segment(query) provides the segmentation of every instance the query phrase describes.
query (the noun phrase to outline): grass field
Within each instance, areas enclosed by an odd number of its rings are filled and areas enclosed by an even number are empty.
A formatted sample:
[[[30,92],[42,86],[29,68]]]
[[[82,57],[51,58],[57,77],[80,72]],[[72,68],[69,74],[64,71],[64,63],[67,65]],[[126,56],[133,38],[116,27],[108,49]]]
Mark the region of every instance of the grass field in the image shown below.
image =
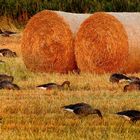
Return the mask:
[[[21,90],[17,91],[7,90],[0,90],[0,117],[2,118],[2,122],[0,125],[0,140],[140,140],[140,121],[133,125],[131,123],[127,122],[124,123],[124,119],[117,116],[113,113],[127,109],[136,109],[140,110],[140,92],[130,92],[124,93],[122,90],[125,83],[117,84],[112,84],[108,81],[110,74],[99,75],[86,73],[81,73],[80,75],[71,73],[64,75],[54,73],[50,74],[40,73],[33,73],[27,70],[22,60],[20,49],[20,42],[22,33],[15,37],[0,37],[0,48],[10,48],[18,53],[18,58],[0,58],[6,62],[5,64],[0,64],[0,73],[5,73],[11,75],[15,77],[14,82],[20,86]],[[93,115],[85,117],[79,117],[71,113],[64,111],[60,106],[78,102],[85,102],[91,104],[94,108],[98,108],[102,111],[104,118],[102,121],[97,115]],[[69,80],[71,83],[71,89],[43,91],[35,88],[38,84],[40,84],[51,82],[61,83],[65,80]],[[132,74],[136,76],[140,76],[140,74]]]

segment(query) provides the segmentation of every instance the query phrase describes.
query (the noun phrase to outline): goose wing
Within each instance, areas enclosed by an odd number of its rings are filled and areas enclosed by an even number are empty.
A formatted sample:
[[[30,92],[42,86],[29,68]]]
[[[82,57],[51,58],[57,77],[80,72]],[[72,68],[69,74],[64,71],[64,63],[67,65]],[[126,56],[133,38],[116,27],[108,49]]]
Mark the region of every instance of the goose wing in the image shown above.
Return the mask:
[[[130,78],[123,74],[122,74],[117,73],[113,74],[109,77],[112,78],[116,78],[121,80],[122,79],[130,80]]]
[[[81,106],[76,108],[75,108],[74,112],[75,114],[84,115],[88,115],[93,113],[93,108],[90,106]]]
[[[125,110],[127,111],[118,112],[115,114],[127,116],[130,117],[140,116],[140,111],[136,110]]]
[[[57,84],[55,83],[50,83],[46,84],[39,85],[36,87],[46,87],[53,86],[57,86]]]
[[[78,108],[82,106],[90,106],[87,104],[82,102],[80,103],[72,104],[64,106],[63,107],[63,108],[68,109],[73,109]]]

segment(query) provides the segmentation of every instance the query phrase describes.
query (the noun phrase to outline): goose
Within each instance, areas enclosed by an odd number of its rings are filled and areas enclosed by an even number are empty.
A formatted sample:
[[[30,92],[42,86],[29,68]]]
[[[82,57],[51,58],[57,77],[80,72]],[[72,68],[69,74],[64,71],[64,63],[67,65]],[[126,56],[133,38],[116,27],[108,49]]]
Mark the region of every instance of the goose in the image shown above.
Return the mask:
[[[16,57],[17,56],[16,52],[14,52],[9,49],[0,49],[0,54],[1,56],[10,57]]]
[[[6,33],[7,32],[3,32],[0,34],[4,37],[10,37],[10,34]]]
[[[70,82],[69,81],[65,81],[60,85],[55,83],[51,83],[39,85],[38,84],[37,88],[42,89],[48,90],[49,89],[63,89],[66,84],[69,88],[70,86]]]
[[[110,82],[114,83],[118,83],[122,80],[126,80],[130,81],[131,79],[125,75],[123,74],[117,73],[115,73],[111,75],[109,79]]]
[[[116,114],[123,117],[127,120],[130,121],[135,122],[139,120],[140,120],[140,111],[136,110],[124,110],[126,111],[117,112]]]
[[[0,74],[0,82],[5,81],[13,82],[14,78],[15,77],[4,74]]]
[[[129,84],[124,86],[123,92],[131,91],[136,90],[140,90],[140,84],[135,81],[135,82]]]
[[[7,89],[12,90],[10,89],[16,90],[20,90],[20,87],[19,86],[15,84],[10,82],[11,81],[3,81],[1,82],[0,83],[0,89]]]
[[[103,118],[101,111],[97,109],[93,109],[89,104],[85,103],[81,102],[83,103],[79,103],[67,105],[62,107],[63,109],[64,107],[64,110],[72,112],[78,115],[81,115],[86,116],[92,114],[99,114],[97,115],[101,118]]]
[[[7,30],[3,31],[0,29],[0,34],[5,37],[8,37],[13,34],[16,34],[16,32],[8,31]]]
[[[6,33],[10,35],[12,34],[16,34],[18,32],[15,32],[6,30],[2,32],[5,33]]]

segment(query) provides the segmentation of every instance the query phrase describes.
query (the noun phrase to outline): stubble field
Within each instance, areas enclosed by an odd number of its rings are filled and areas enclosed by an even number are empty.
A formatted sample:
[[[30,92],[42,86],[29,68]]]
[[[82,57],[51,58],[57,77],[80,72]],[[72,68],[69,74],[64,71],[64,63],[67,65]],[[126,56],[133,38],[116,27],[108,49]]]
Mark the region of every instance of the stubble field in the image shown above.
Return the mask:
[[[18,57],[14,58],[7,58],[1,57],[0,60],[4,60],[6,64],[0,63],[0,73],[6,74],[14,76],[14,82],[21,87],[21,90],[0,90],[0,116],[2,120],[0,124],[0,140],[59,140],[140,140],[140,122],[135,123],[137,124],[132,124],[128,122],[124,122],[124,119],[114,114],[116,112],[128,109],[136,109],[140,110],[140,92],[136,92],[136,91],[124,93],[123,90],[123,86],[127,83],[113,84],[109,82],[109,78],[110,74],[99,75],[86,73],[77,74],[68,73],[70,74],[65,75],[53,73],[49,74],[45,73],[34,73],[27,70],[22,60],[20,49],[20,42],[22,34],[21,32],[18,36],[8,37],[0,37],[0,48],[8,48],[12,50],[17,52]],[[61,108],[62,106],[80,102],[85,102],[102,111],[104,117],[102,121],[97,115],[92,115],[85,117],[79,117],[74,114],[65,111]],[[63,90],[50,90],[48,91],[36,89],[37,85],[46,83],[51,82],[56,82],[61,84],[64,80],[69,80],[71,83],[71,89],[66,88]],[[136,76],[140,76],[140,74],[132,74]]]

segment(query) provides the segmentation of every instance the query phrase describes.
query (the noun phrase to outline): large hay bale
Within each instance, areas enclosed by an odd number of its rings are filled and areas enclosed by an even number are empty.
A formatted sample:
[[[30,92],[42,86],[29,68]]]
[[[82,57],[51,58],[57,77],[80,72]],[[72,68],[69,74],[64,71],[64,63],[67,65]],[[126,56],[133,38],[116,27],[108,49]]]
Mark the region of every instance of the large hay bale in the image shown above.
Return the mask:
[[[41,12],[40,12],[31,18],[25,28],[23,35],[21,49],[23,57],[24,62],[25,64],[30,70],[42,72],[55,72],[66,73],[75,69],[76,67],[74,53],[73,36],[69,26],[64,20],[64,19],[55,12],[46,10]]]
[[[109,13],[99,12],[92,15],[88,18],[82,23],[78,32],[76,36],[75,43],[75,53],[78,67],[79,67],[81,71],[90,72],[102,73],[107,72],[135,72],[140,71],[140,38],[140,14],[138,13]]]
[[[128,58],[126,64],[126,65],[127,66],[123,67],[123,71],[127,73],[129,73],[140,72],[140,13],[136,12],[138,13],[109,13],[121,22],[123,26],[126,31],[128,39]]]

